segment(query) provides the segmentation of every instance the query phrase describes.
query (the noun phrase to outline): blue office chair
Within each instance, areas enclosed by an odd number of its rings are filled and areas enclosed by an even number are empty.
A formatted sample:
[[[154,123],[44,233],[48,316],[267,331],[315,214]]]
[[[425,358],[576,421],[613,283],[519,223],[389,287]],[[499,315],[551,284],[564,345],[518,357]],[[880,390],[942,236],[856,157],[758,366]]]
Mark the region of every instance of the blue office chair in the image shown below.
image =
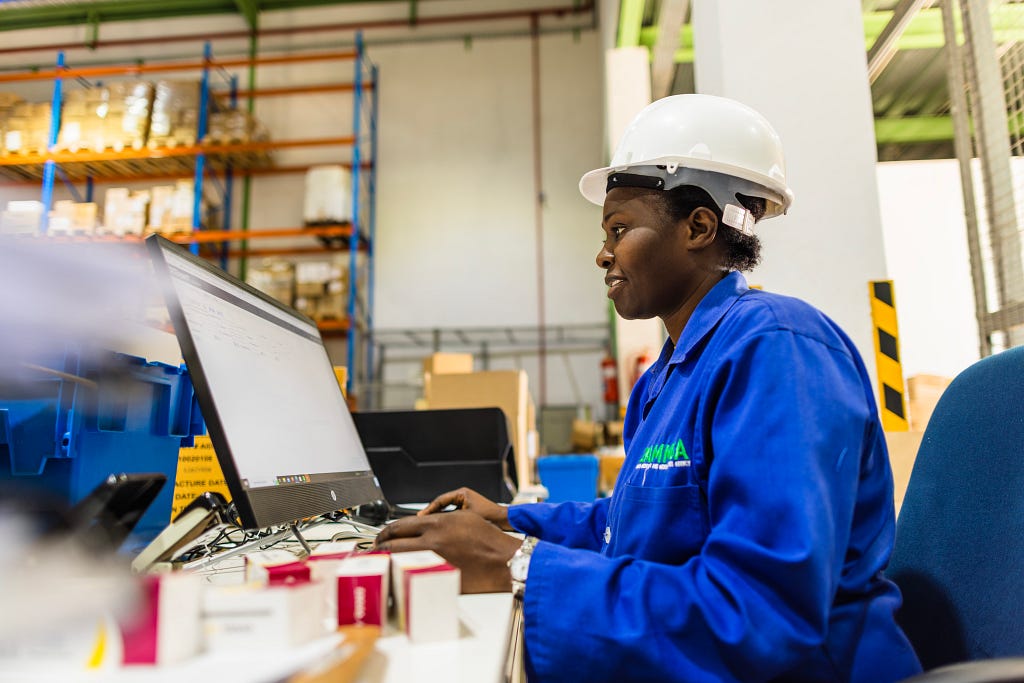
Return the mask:
[[[958,375],[940,398],[923,437],[898,520],[894,552],[886,574],[900,586],[905,602],[896,617],[917,651],[925,671],[945,667],[910,680],[948,683],[1024,681],[1024,652],[1024,347],[1018,347],[979,361]],[[976,663],[944,668],[956,662]]]

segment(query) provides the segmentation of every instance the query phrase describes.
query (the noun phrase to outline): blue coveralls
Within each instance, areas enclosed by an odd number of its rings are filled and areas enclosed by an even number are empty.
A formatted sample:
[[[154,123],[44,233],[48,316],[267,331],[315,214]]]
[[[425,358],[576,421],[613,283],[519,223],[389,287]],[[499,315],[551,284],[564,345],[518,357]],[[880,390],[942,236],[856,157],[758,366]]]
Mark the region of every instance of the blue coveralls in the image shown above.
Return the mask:
[[[897,587],[882,576],[894,539],[893,482],[867,371],[850,339],[831,321],[805,302],[748,288],[743,276],[734,271],[704,296],[673,349],[671,339],[630,395],[624,428],[626,458],[612,497],[594,502],[511,506],[508,519],[516,530],[541,538],[532,557],[525,599],[526,664],[531,683],[583,681],[842,681],[886,683],[920,672],[919,662],[893,616],[901,600]]]

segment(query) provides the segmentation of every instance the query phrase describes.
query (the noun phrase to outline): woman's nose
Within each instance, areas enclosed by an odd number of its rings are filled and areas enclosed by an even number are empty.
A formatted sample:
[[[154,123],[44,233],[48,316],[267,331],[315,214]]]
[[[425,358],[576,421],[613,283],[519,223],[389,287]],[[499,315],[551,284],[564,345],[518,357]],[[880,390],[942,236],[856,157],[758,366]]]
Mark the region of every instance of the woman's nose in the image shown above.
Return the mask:
[[[603,245],[596,258],[596,262],[599,268],[606,270],[612,266],[614,261],[614,255]]]

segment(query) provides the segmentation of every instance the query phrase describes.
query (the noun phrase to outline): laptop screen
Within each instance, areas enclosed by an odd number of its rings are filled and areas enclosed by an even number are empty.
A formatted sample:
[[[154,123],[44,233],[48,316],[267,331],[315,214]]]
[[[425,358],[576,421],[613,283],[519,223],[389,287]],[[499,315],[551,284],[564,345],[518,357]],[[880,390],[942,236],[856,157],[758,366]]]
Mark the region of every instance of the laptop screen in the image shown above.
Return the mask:
[[[154,236],[147,239],[179,341],[222,469],[244,525],[253,528],[288,522],[377,500],[381,495],[315,323],[166,240]]]

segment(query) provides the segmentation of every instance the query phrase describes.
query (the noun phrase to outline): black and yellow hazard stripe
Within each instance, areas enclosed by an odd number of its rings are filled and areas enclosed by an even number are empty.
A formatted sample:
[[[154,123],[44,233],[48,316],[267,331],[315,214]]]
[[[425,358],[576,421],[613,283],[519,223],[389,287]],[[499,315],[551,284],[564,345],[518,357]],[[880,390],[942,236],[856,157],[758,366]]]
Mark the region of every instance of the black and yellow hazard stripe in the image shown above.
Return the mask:
[[[876,361],[876,368],[879,384],[879,399],[883,429],[887,431],[907,431],[909,427],[907,418],[903,376],[899,349],[897,320],[893,284],[891,280],[869,281]]]

